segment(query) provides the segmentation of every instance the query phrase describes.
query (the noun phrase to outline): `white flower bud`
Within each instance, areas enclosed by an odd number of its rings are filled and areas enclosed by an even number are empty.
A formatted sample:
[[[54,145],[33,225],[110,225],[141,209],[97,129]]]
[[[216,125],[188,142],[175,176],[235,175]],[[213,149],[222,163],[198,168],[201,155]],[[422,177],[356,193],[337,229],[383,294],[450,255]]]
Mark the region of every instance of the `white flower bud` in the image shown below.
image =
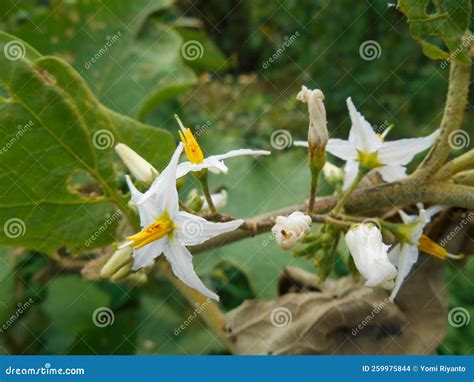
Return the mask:
[[[295,211],[287,217],[283,216],[278,216],[276,219],[276,223],[272,228],[272,232],[275,237],[277,245],[284,250],[288,250],[295,246],[299,242],[309,233],[312,220],[310,216],[306,215],[300,211]]]
[[[213,202],[214,205],[217,209],[225,207],[227,204],[228,197],[228,193],[227,190],[223,189],[219,192],[214,194],[211,194],[211,198]],[[201,196],[201,199],[203,202],[201,210],[205,210],[205,211],[209,210],[209,206],[205,198]]]
[[[336,166],[329,162],[326,162],[324,165],[323,169],[322,169],[324,176],[328,182],[333,183],[342,182],[344,178],[344,173],[342,169]]]
[[[397,275],[397,271],[393,264],[389,260],[387,251],[390,246],[384,244],[382,240],[382,235],[379,229],[372,224],[367,224],[363,223],[355,226],[348,231],[345,236],[346,243],[354,260],[355,265],[360,273],[366,280],[366,286],[371,287],[380,286],[387,289],[393,288],[395,279]]]
[[[138,180],[144,183],[151,183],[155,179],[159,172],[147,161],[143,158],[137,153],[129,147],[122,143],[120,143],[115,146],[115,150],[130,171],[133,176]]]
[[[302,89],[298,94],[296,98],[300,101],[308,104],[309,119],[310,119],[308,134],[308,142],[310,147],[320,147],[324,148],[327,144],[329,137],[327,127],[326,112],[324,104],[324,95],[321,90],[317,89],[311,90],[302,85]]]

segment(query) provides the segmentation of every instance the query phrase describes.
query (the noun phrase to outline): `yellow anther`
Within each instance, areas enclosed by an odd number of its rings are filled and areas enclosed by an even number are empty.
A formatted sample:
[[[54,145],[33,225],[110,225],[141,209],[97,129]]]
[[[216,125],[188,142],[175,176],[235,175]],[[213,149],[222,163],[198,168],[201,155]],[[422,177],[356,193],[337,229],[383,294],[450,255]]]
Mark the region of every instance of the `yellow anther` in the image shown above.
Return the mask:
[[[197,141],[189,128],[185,128],[181,121],[177,115],[174,115],[180,127],[179,135],[184,147],[185,152],[188,159],[191,163],[198,164],[202,163],[204,159],[203,153]]]
[[[460,259],[464,256],[460,255],[454,255],[449,253],[446,249],[435,242],[425,235],[422,235],[419,240],[418,247],[419,250],[443,260],[447,258]]]
[[[143,229],[139,232],[131,236],[127,237],[127,241],[136,249],[142,248],[144,246],[154,241],[158,240],[171,233],[174,229],[174,225],[172,221],[166,213],[159,219],[158,219],[153,223]]]

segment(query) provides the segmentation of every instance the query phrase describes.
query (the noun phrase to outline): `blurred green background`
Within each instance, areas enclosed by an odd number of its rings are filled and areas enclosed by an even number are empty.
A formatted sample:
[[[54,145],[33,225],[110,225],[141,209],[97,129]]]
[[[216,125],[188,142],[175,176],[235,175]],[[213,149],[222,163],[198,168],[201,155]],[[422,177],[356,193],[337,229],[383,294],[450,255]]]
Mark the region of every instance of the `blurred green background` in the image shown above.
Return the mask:
[[[177,127],[172,115],[177,112],[186,125],[199,133],[198,139],[206,153],[221,153],[239,147],[257,147],[272,150],[272,158],[241,158],[229,160],[230,175],[211,176],[212,191],[224,187],[229,191],[229,204],[224,211],[242,218],[300,202],[307,196],[308,176],[305,150],[287,147],[277,150],[271,145],[271,133],[279,129],[288,131],[290,140],[305,139],[308,123],[305,105],[296,102],[295,97],[302,85],[324,90],[331,137],[346,137],[350,126],[344,102],[350,95],[358,108],[374,126],[395,124],[388,139],[426,135],[438,126],[446,93],[448,69],[424,56],[420,48],[410,37],[405,17],[385,1],[320,0],[252,1],[180,0],[175,3],[168,1],[13,1],[1,1],[1,29],[20,37],[44,54],[52,54],[67,60],[83,76],[103,103],[114,110],[170,131],[177,137]],[[34,301],[0,337],[0,350],[5,353],[28,354],[222,354],[225,349],[199,319],[194,319],[179,336],[173,332],[194,311],[163,278],[154,274],[146,285],[138,287],[81,279],[79,269],[59,266],[40,252],[1,251],[0,284],[0,320],[5,323],[19,306],[30,298]],[[223,308],[230,311],[247,298],[269,299],[276,296],[276,280],[283,267],[290,264],[312,270],[310,264],[276,248],[269,233],[194,257],[195,267],[204,280],[221,295]],[[466,307],[474,315],[472,287],[474,268],[471,260],[462,268],[448,267],[450,305]],[[438,352],[445,354],[472,354],[473,325],[460,328],[449,327],[448,336]],[[114,312],[114,324],[104,328],[94,326],[90,313],[100,306],[109,306]],[[94,63],[89,62],[107,41],[113,41],[112,46]],[[188,182],[183,191],[184,195],[196,185]],[[473,121],[471,106],[464,122]],[[323,194],[332,193],[330,187],[323,183]],[[339,275],[346,273],[342,263],[336,270]],[[368,42],[375,50],[363,52]],[[347,254],[341,247],[341,259]],[[189,46],[197,51],[184,51]]]

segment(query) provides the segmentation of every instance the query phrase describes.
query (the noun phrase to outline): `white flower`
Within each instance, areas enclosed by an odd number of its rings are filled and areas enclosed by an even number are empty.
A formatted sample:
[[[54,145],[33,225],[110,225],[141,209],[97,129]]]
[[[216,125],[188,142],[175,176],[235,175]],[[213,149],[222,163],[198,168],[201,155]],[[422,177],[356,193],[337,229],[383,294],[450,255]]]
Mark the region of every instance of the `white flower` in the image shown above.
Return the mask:
[[[115,146],[115,150],[130,171],[133,176],[138,180],[144,183],[151,183],[155,179],[159,172],[147,161],[143,158],[137,153],[129,147],[122,143],[120,143]]]
[[[221,208],[227,206],[228,194],[227,190],[223,189],[221,191],[217,193],[211,194],[211,198],[216,209],[217,208]],[[209,210],[209,206],[205,198],[201,196],[201,199],[203,202],[201,209],[205,211]]]
[[[189,128],[185,128],[179,118],[175,116],[179,124],[180,128],[179,134],[187,157],[189,161],[184,162],[179,164],[177,171],[177,178],[184,177],[187,173],[200,171],[206,168],[215,173],[227,173],[228,169],[222,160],[234,157],[250,155],[253,156],[266,155],[270,155],[271,151],[262,150],[242,149],[232,150],[224,154],[209,156],[205,158],[199,145]]]
[[[372,224],[367,224],[363,223],[355,226],[348,231],[345,236],[346,243],[354,260],[355,265],[360,273],[366,280],[366,286],[371,287],[380,286],[387,289],[391,289],[394,284],[394,280],[397,275],[397,270],[389,260],[387,251],[390,246],[383,244],[382,237],[380,230]]]
[[[289,250],[305,237],[309,233],[312,220],[310,216],[306,215],[300,211],[296,211],[286,217],[284,216],[278,216],[275,221],[276,223],[272,228],[272,232],[275,237],[277,245],[284,250]]]
[[[420,245],[420,239],[424,237],[423,232],[424,228],[431,220],[433,216],[446,207],[443,206],[436,206],[426,209],[420,208],[418,215],[408,215],[400,209],[399,213],[405,225],[406,224],[407,233],[405,239],[400,242],[390,251],[389,256],[390,261],[397,267],[398,272],[394,287],[391,294],[390,299],[393,302],[400,289],[403,282],[408,275],[414,264],[418,261],[419,253],[419,249],[437,256],[437,253],[429,249],[425,250],[426,245]],[[426,237],[428,245],[432,245],[430,239]],[[438,246],[437,251],[440,247],[442,252],[447,253],[443,248]]]
[[[392,182],[402,179],[407,176],[405,166],[413,159],[415,155],[429,148],[434,143],[439,133],[439,129],[430,135],[420,138],[403,139],[389,142],[383,140],[384,137],[376,134],[371,126],[361,114],[356,109],[350,98],[348,98],[347,103],[352,124],[348,140],[334,139],[330,139],[327,145],[326,150],[330,153],[346,161],[344,182],[343,189],[347,189],[352,183],[356,177],[359,169],[359,163],[361,159],[370,160],[371,164],[375,167],[374,170],[378,172],[386,182]],[[304,142],[298,141],[294,145],[307,147]]]
[[[324,104],[324,95],[321,90],[317,89],[311,90],[302,85],[302,89],[298,94],[296,98],[300,101],[308,104],[308,110],[310,122],[308,132],[308,142],[310,146],[325,147],[329,139],[327,127],[326,112]]]
[[[164,253],[167,260],[171,263],[173,272],[182,282],[206,296],[213,299],[218,300],[218,296],[207,288],[198,277],[193,269],[192,256],[186,246],[200,244],[220,234],[235,230],[243,223],[242,219],[224,223],[214,223],[189,213],[179,210],[179,201],[176,186],[176,173],[179,157],[184,146],[180,143],[167,167],[154,181],[149,190],[143,194],[136,189],[127,175],[127,180],[131,193],[132,201],[138,206],[142,231],[127,238],[127,243],[121,247],[129,245],[134,248],[134,270],[151,265],[156,257]]]
[[[335,183],[343,180],[344,176],[343,170],[329,162],[326,162],[324,165],[322,170],[325,178],[329,181],[327,182]]]

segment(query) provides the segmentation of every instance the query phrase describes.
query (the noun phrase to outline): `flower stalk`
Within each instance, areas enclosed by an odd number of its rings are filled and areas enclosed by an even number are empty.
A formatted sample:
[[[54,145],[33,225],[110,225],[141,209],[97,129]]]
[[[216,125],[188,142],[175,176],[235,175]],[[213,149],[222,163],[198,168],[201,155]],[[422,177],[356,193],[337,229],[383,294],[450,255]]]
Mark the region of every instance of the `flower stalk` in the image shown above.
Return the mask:
[[[336,216],[345,210],[344,208],[350,197],[366,174],[371,170],[367,168],[360,165],[357,175],[347,190],[345,190],[341,197],[335,206],[330,213],[330,215]]]

